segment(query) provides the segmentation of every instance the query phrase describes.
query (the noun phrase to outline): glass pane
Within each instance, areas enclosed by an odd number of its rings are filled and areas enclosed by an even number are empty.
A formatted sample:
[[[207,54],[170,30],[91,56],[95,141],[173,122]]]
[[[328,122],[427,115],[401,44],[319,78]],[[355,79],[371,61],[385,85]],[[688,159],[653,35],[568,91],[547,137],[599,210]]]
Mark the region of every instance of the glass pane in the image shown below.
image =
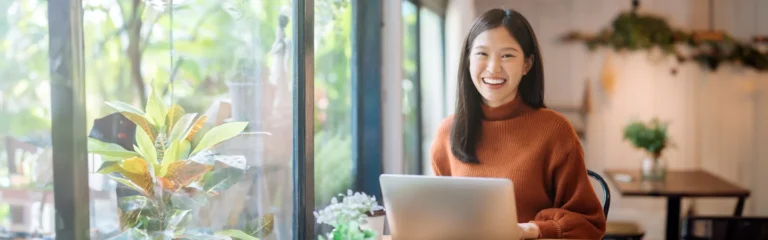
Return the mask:
[[[331,198],[352,188],[354,175],[352,169],[352,125],[351,106],[352,102],[351,91],[351,49],[352,13],[351,0],[315,0],[315,22],[314,26],[315,54],[315,136],[315,208],[319,210],[330,204]],[[316,225],[317,234],[324,233],[330,230],[328,225]]]
[[[422,127],[422,145],[421,154],[424,160],[422,163],[424,174],[432,175],[432,170],[430,163],[430,148],[433,142],[437,130],[434,126],[438,126],[446,116],[446,109],[454,104],[445,100],[445,87],[446,81],[444,75],[444,64],[442,18],[434,12],[426,8],[421,8],[419,16],[420,48],[420,56],[424,56],[420,59],[420,82],[422,86],[430,86],[421,88],[422,112],[422,126],[432,126],[432,127]],[[449,85],[454,81],[448,80]]]
[[[418,113],[419,98],[417,85],[419,81],[418,70],[418,42],[417,9],[416,5],[406,0],[402,0],[402,6],[403,30],[403,71],[402,89],[404,122],[403,127],[403,144],[405,173],[410,174],[420,174],[420,165],[419,132],[419,111]]]
[[[50,80],[48,68],[48,26],[46,1],[14,0],[0,1],[0,86],[0,239],[29,238],[40,234],[48,236],[55,233],[52,183],[53,175],[52,160],[50,100]]]
[[[263,239],[292,239],[292,155],[293,119],[291,30],[291,0],[215,1],[208,0],[144,1],[109,0],[85,2],[85,26],[87,65],[88,114],[92,173],[90,177],[91,188],[104,193],[101,199],[97,194],[91,199],[93,239],[104,239],[120,234],[131,240],[144,235],[154,236],[200,238],[212,235],[242,237],[246,235]]]

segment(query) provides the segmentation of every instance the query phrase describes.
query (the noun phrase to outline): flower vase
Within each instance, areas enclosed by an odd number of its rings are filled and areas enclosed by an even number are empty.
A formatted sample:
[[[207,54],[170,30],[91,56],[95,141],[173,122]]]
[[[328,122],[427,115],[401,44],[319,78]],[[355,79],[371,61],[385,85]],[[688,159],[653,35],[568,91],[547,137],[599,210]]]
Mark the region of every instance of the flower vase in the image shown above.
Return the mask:
[[[376,232],[376,239],[379,240],[383,239],[385,221],[386,219],[386,214],[384,210],[380,210],[373,212],[373,214],[368,214],[366,218],[366,223],[361,226],[362,229],[372,230],[372,231]]]
[[[664,159],[665,158],[653,156],[648,156],[643,160],[642,165],[642,176],[643,180],[656,181],[664,181],[666,174],[666,163]]]

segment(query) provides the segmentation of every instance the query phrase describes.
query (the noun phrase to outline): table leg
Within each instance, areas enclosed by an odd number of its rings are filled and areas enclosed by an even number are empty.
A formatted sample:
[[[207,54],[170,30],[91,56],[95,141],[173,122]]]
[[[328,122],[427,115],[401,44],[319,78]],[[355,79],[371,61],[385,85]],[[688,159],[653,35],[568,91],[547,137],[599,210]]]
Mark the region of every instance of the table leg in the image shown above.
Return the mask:
[[[738,217],[742,215],[745,202],[745,197],[739,197],[738,200],[734,213],[734,216]]]
[[[676,239],[680,239],[680,219],[681,197],[667,197],[667,209],[666,232],[666,239],[669,240]]]

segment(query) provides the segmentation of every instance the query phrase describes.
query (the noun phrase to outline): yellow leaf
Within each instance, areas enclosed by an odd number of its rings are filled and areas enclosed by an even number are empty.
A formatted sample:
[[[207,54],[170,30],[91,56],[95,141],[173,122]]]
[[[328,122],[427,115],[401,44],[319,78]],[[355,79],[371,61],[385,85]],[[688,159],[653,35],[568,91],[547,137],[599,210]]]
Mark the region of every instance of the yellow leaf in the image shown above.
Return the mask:
[[[203,127],[206,121],[208,116],[206,115],[202,115],[201,117],[197,119],[190,129],[188,131],[186,135],[186,140],[188,141],[192,141],[192,138],[193,140],[195,134]]]
[[[146,160],[138,157],[132,157],[134,158],[125,159],[120,163],[121,169],[119,172],[125,176],[126,178],[139,187],[143,189],[148,193],[153,193],[153,184],[149,170],[150,170]]]
[[[148,135],[150,139],[155,139],[156,133],[156,131],[155,126],[150,123],[149,123],[147,119],[141,115],[135,113],[129,112],[121,112],[124,116],[134,123],[140,128],[144,130],[144,132]]]
[[[167,134],[170,135],[172,128],[185,113],[184,109],[180,106],[177,104],[173,104],[171,108],[168,111],[166,119],[168,128],[166,129],[168,130]]]
[[[212,170],[213,166],[203,164],[192,161],[186,160],[188,161],[178,161],[171,163],[165,176],[165,178],[173,183],[174,190],[180,187],[184,187],[195,181],[199,180],[204,174]]]

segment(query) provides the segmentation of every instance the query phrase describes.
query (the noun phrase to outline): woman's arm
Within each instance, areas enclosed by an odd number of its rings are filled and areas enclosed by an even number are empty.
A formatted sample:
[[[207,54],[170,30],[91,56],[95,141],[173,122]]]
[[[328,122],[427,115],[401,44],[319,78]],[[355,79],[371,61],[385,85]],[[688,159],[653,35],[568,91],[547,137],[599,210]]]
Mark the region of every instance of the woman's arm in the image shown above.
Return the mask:
[[[604,234],[606,226],[605,219],[601,204],[594,191],[589,180],[581,146],[576,142],[564,158],[554,161],[549,170],[551,175],[553,191],[553,208],[545,209],[539,212],[533,222],[538,226],[541,238],[577,238],[600,239]]]

